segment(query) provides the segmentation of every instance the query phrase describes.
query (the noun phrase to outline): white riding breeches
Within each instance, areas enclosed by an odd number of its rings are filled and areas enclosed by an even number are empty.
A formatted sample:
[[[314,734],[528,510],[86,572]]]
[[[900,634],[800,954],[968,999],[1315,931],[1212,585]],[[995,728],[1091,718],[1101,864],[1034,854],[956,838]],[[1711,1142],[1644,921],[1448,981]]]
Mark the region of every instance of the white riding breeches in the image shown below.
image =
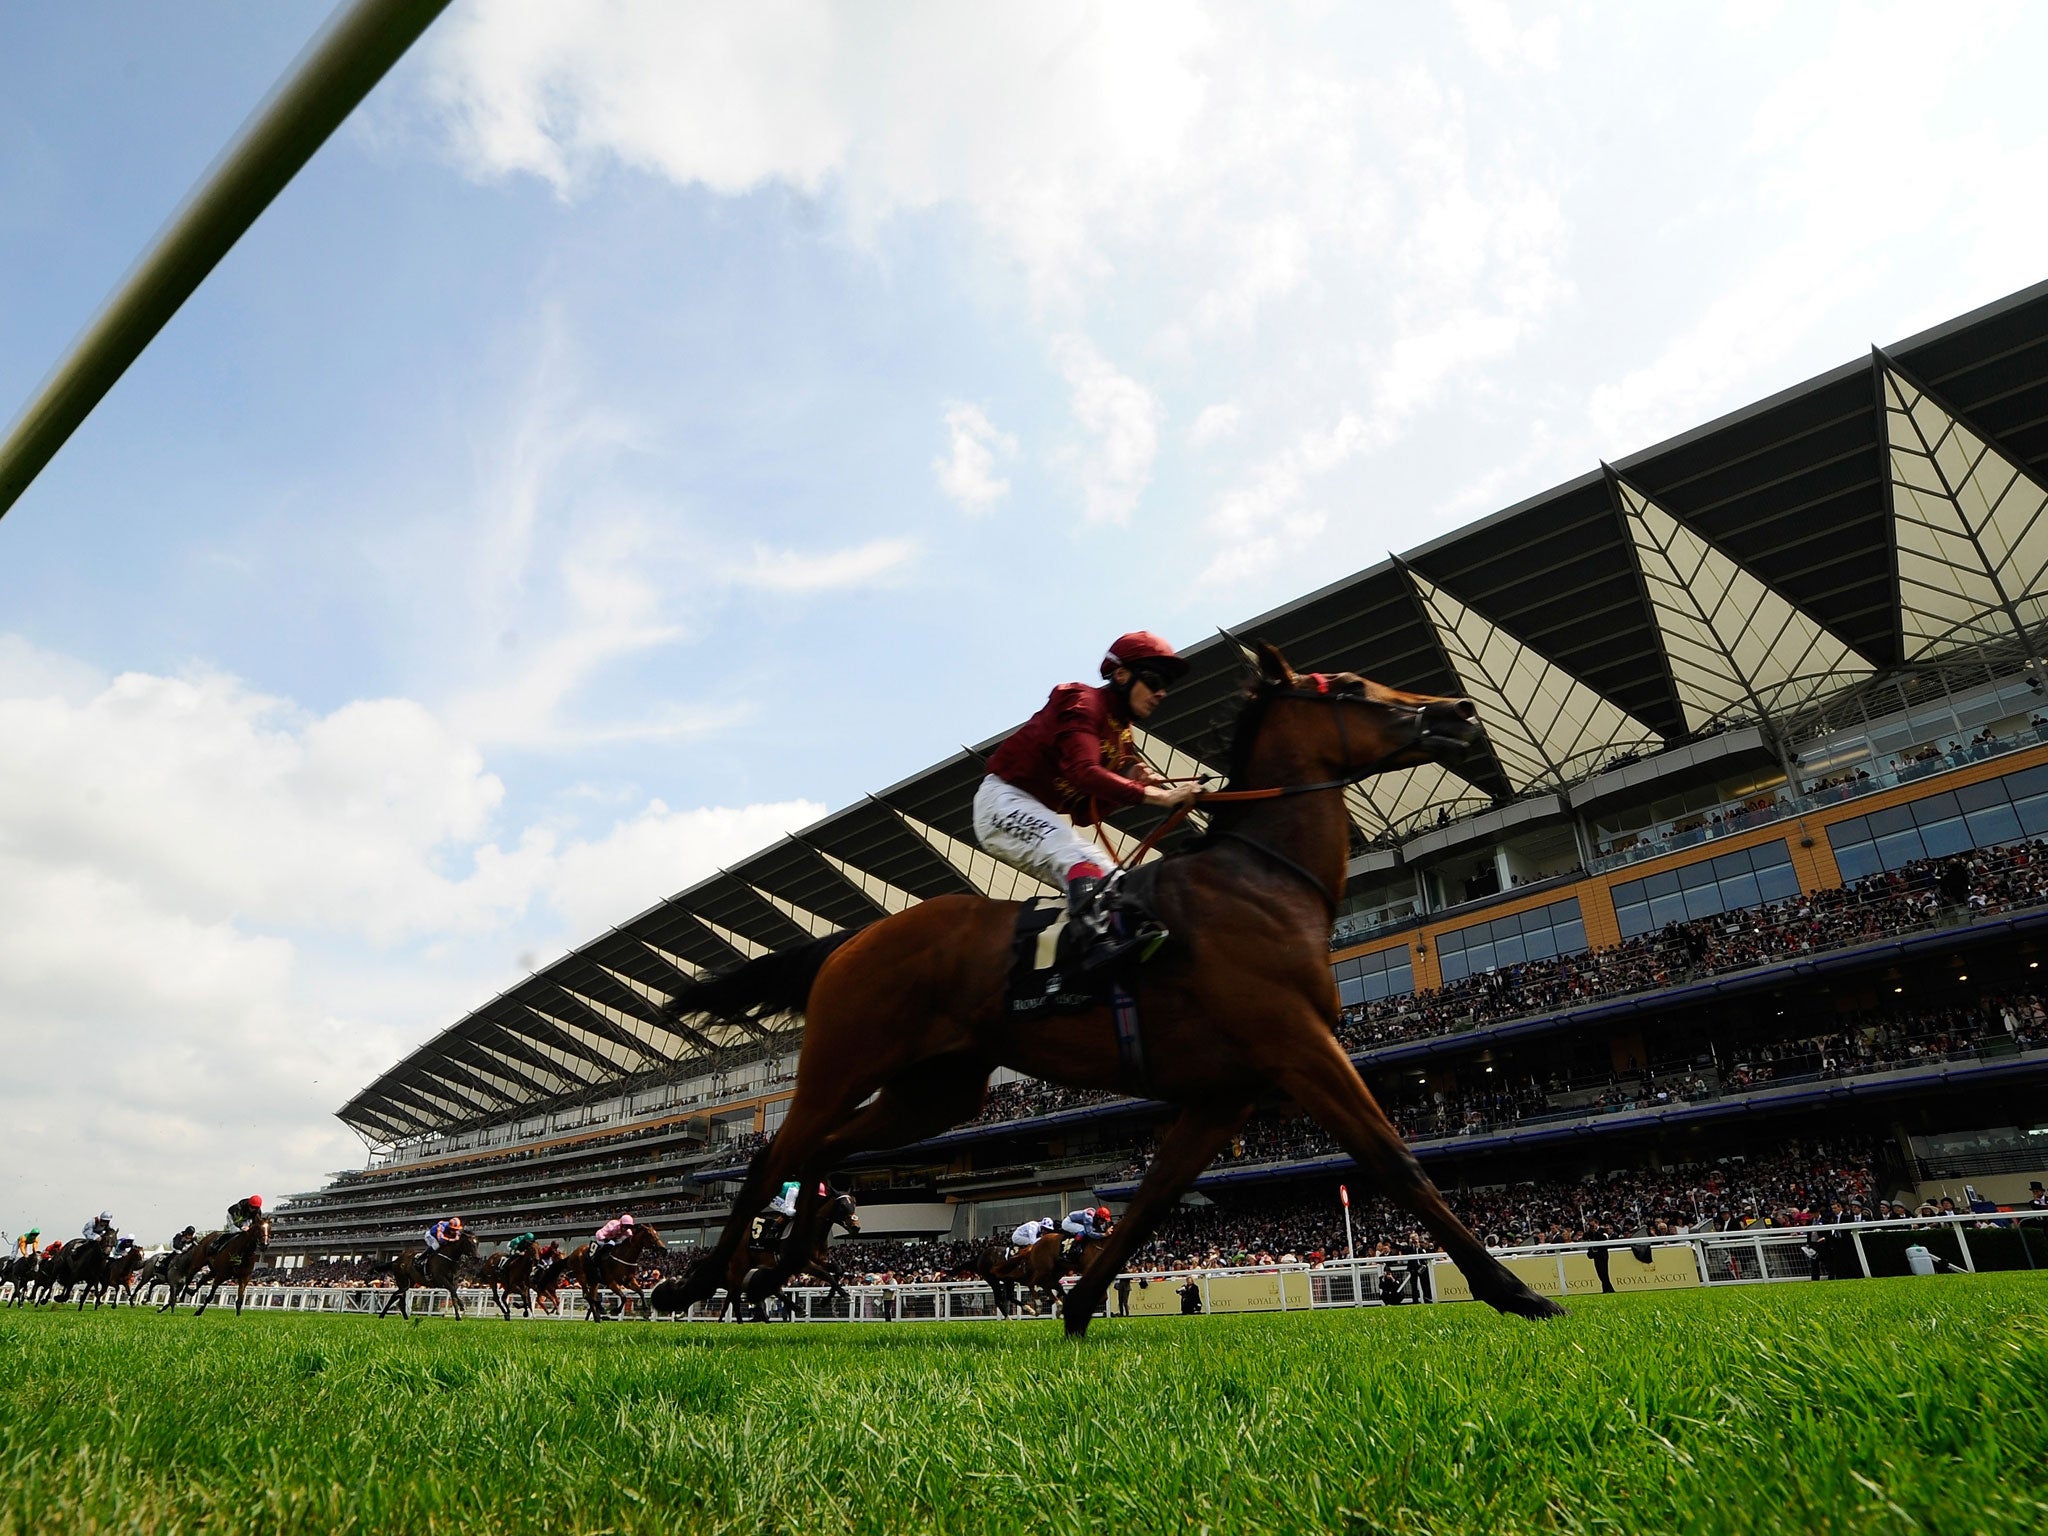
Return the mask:
[[[1079,864],[1092,863],[1106,869],[1112,862],[1104,850],[1033,796],[998,776],[988,775],[977,789],[973,804],[973,827],[980,846],[994,857],[1063,889],[1070,871]]]

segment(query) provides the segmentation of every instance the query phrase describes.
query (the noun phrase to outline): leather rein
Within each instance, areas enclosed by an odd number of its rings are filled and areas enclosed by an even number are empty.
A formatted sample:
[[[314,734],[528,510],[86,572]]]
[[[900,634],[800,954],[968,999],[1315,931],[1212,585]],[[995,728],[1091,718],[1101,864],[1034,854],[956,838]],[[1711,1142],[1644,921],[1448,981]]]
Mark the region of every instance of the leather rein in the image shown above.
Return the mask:
[[[1408,747],[1403,746],[1383,754],[1344,777],[1301,784],[1242,790],[1201,790],[1200,801],[1211,804],[1269,800],[1346,789],[1381,771],[1386,762]],[[1252,849],[1306,884],[1322,901],[1333,919],[1340,899],[1315,872],[1267,842],[1241,831],[1227,830],[1213,834],[1216,838],[1232,840]],[[1361,693],[1334,692],[1327,674],[1307,674],[1312,689],[1290,688],[1271,696],[1337,705],[1352,704],[1372,707],[1420,718],[1423,706],[1374,701]],[[1193,805],[1179,806],[1118,865],[1123,868],[1135,867],[1166,834],[1187,817]],[[1344,712],[1336,714],[1340,761],[1349,757]]]

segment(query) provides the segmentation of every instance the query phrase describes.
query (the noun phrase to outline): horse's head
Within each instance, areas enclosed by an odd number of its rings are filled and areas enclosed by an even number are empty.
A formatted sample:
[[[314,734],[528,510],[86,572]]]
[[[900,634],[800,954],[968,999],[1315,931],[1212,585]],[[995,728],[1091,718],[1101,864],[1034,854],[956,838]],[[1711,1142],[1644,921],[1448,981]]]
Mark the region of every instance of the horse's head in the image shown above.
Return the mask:
[[[474,1232],[465,1230],[457,1242],[443,1250],[451,1251],[460,1258],[475,1259],[479,1252],[478,1240]]]
[[[828,1208],[830,1219],[827,1231],[834,1223],[850,1235],[858,1235],[860,1226],[855,1197],[849,1192],[839,1193]]]
[[[267,1247],[271,1239],[272,1223],[268,1216],[261,1216],[254,1221],[249,1229],[253,1234],[254,1245],[259,1249]]]
[[[666,1246],[657,1229],[645,1223],[635,1225],[634,1231],[639,1240],[640,1249],[666,1252]]]
[[[1253,648],[1259,675],[1253,691],[1254,707],[1262,706],[1261,734],[1271,733],[1284,722],[1289,741],[1310,772],[1331,779],[1354,779],[1431,762],[1454,763],[1464,758],[1484,734],[1472,701],[1401,692],[1351,672],[1298,674],[1276,646],[1261,640]],[[1251,741],[1240,743],[1240,752],[1248,756]],[[1239,762],[1233,768],[1240,773],[1249,763]]]

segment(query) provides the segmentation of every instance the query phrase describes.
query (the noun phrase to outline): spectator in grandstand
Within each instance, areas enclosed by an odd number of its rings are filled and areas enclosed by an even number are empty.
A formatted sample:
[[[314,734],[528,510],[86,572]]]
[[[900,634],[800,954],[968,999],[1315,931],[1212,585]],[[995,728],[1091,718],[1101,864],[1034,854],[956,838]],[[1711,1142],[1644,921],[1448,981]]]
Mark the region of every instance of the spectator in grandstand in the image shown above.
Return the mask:
[[[1165,930],[1116,933],[1098,900],[1108,873],[1105,852],[1077,831],[1113,811],[1143,803],[1168,812],[1189,804],[1199,791],[1193,785],[1167,785],[1133,746],[1132,725],[1149,718],[1190,665],[1164,640],[1148,631],[1126,633],[1111,644],[1101,663],[1102,686],[1070,683],[1054,688],[1046,704],[989,757],[988,771],[974,797],[973,824],[977,842],[994,857],[1065,890],[1071,925],[1082,939],[1081,966],[1092,970],[1143,946],[1157,946]]]

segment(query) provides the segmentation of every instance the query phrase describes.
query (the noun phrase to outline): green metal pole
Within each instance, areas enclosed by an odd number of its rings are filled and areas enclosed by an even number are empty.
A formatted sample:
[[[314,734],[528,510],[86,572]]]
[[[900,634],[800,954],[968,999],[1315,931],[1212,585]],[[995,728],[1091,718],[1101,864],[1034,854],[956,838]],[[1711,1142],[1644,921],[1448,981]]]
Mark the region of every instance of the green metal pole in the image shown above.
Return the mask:
[[[334,13],[264,103],[257,109],[36,393],[0,443],[0,517],[5,514],[164,325],[346,117],[445,8],[449,0],[350,0]]]

